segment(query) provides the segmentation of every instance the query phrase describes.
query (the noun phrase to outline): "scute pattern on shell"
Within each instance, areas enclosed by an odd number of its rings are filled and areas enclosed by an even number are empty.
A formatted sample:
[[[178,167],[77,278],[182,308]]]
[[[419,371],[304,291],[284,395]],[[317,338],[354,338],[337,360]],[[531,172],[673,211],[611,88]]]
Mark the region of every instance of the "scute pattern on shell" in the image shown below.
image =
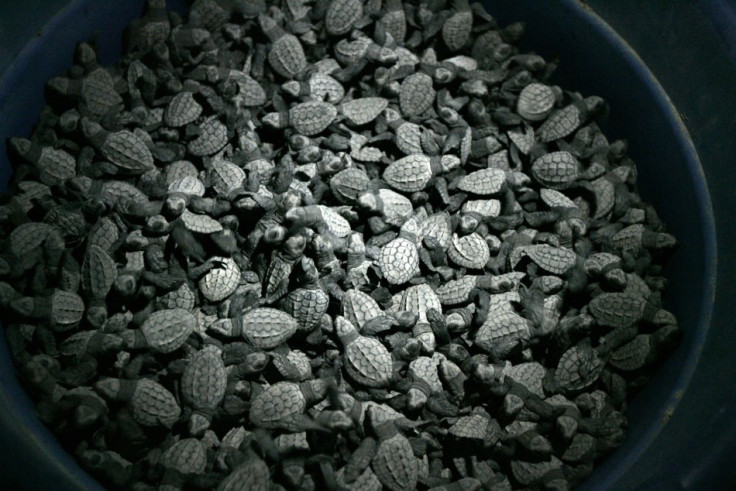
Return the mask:
[[[269,349],[274,348],[289,339],[297,331],[297,322],[291,315],[276,309],[263,307],[248,311],[242,316],[243,333],[245,338],[255,346],[264,349]]]
[[[142,379],[136,382],[135,390],[130,403],[133,418],[141,425],[149,427],[163,426],[169,428],[173,426],[179,418],[181,411],[173,395],[168,390],[158,383],[149,379]]]
[[[148,343],[151,348],[163,353],[170,353],[181,347],[189,336],[194,330],[196,323],[195,317],[189,312],[180,308],[174,308],[170,309],[160,310],[151,314],[141,327],[141,329]]]
[[[379,262],[383,276],[391,284],[401,284],[405,283],[419,272],[419,261],[417,249],[413,243],[406,239],[399,237],[382,247],[380,254]]]
[[[205,298],[213,303],[224,299],[231,295],[237,287],[240,280],[241,273],[240,269],[233,259],[225,257],[216,256],[211,259],[217,265],[199,280],[199,287],[200,291]]]

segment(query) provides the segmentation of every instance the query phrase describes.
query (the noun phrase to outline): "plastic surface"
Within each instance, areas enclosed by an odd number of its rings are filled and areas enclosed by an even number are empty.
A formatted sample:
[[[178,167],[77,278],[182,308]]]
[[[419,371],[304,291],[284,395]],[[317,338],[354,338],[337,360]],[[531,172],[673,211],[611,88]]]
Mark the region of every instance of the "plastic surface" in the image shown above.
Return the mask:
[[[728,16],[720,14],[716,23],[709,21],[714,12],[727,12],[731,2],[719,0],[655,2],[590,0],[585,4],[571,0],[518,0],[514,2],[486,1],[489,10],[502,24],[520,19],[528,24],[523,46],[550,59],[558,56],[561,62],[555,81],[568,88],[605,97],[612,109],[604,126],[608,136],[628,138],[631,155],[639,166],[642,196],[653,203],[681,244],[667,271],[670,282],[664,305],[676,314],[685,332],[683,344],[629,407],[629,439],[587,480],[586,487],[615,489],[702,487],[733,482],[736,472],[729,463],[736,450],[736,391],[732,390],[736,375],[735,297],[736,258],[730,251],[736,243],[736,227],[730,224],[735,205],[736,174],[733,170],[736,102],[729,90],[736,85],[736,64],[727,57],[731,46],[722,27]],[[0,5],[0,96],[0,183],[10,175],[5,156],[5,137],[27,135],[43,105],[43,83],[69,67],[76,42],[96,38],[103,63],[112,63],[119,52],[122,28],[140,12],[142,2],[96,2],[92,0],[73,0],[50,22],[44,25],[66,2],[59,0],[34,1],[20,13],[20,4]],[[6,488],[90,489],[95,485],[36,419],[31,401],[18,384],[3,337],[0,342],[0,474]],[[590,10],[592,6],[620,32],[636,53]],[[637,54],[652,68],[662,85],[654,79]],[[694,137],[690,142],[685,125]]]

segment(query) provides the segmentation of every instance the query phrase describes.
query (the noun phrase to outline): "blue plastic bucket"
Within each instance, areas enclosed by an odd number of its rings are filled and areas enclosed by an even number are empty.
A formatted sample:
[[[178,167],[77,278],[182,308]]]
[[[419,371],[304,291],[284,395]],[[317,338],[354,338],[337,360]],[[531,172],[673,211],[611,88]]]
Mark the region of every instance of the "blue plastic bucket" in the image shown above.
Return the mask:
[[[736,371],[735,332],[731,332],[736,312],[733,282],[736,262],[728,251],[736,242],[736,226],[730,226],[736,180],[732,171],[735,103],[728,87],[736,87],[736,64],[727,55],[733,48],[728,37],[717,37],[724,25],[736,27],[735,17],[728,21],[729,1],[703,1],[704,10],[679,2],[648,2],[645,7],[633,0],[615,2],[589,1],[624,33],[625,41],[584,3],[571,0],[542,1],[520,0],[513,2],[486,1],[487,8],[502,24],[522,19],[528,27],[522,47],[561,61],[555,81],[567,88],[604,97],[612,109],[602,127],[610,137],[628,139],[630,155],[638,164],[642,197],[652,202],[680,244],[666,271],[670,283],[665,296],[665,307],[675,313],[685,334],[681,346],[629,406],[629,438],[584,484],[591,488],[662,488],[710,485],[734,477],[735,471],[723,464],[736,446],[736,419],[734,413]],[[62,73],[70,65],[74,48],[79,41],[95,39],[103,63],[112,64],[119,54],[122,29],[141,12],[142,1],[118,2],[40,0],[0,6],[0,168],[0,183],[7,182],[10,170],[5,153],[6,137],[28,135],[42,107],[45,81]],[[0,475],[8,487],[70,489],[98,487],[36,418],[33,404],[20,386],[4,338],[0,339]],[[656,32],[669,32],[678,25],[690,27],[658,45]],[[706,75],[717,75],[706,88],[694,85]],[[657,69],[658,81],[636,52]],[[665,62],[670,58],[688,68],[682,71]],[[183,12],[182,1],[168,1],[169,6]],[[699,135],[694,145],[682,116],[693,133]],[[710,128],[707,137],[697,133],[702,127]],[[698,97],[698,90],[707,90],[710,97]],[[717,11],[719,23],[710,22]]]

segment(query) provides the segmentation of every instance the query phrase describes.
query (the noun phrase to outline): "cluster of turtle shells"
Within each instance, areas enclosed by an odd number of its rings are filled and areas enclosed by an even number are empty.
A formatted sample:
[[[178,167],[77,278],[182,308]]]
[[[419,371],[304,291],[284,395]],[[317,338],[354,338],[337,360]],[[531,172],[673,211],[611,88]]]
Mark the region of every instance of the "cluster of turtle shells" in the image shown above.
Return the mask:
[[[148,0],[143,16],[129,27],[124,58],[112,69],[99,66],[92,45],[81,43],[69,72],[48,82],[46,106],[31,137],[8,141],[15,176],[0,208],[0,308],[12,354],[45,422],[95,477],[111,487],[209,489],[454,489],[565,488],[578,483],[624,438],[626,402],[674,345],[679,331],[674,316],[661,307],[662,263],[675,243],[651,206],[637,196],[635,166],[623,141],[609,142],[594,120],[606,109],[602,99],[568,92],[548,82],[555,65],[515,47],[524,25],[499,26],[481,6],[466,1],[362,0],[195,0],[186,18],[166,11],[165,0]]]

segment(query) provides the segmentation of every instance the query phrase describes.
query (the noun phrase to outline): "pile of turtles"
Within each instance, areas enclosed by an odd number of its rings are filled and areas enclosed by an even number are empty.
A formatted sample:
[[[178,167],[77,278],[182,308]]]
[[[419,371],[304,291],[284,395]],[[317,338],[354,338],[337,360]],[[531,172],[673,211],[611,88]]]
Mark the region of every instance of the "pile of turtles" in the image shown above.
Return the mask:
[[[143,15],[128,28],[125,51],[116,67],[101,67],[92,44],[80,43],[68,72],[47,82],[47,103],[30,138],[10,138],[8,151],[15,175],[0,207],[0,311],[12,355],[41,418],[92,475],[109,487],[136,489],[432,489],[455,490],[531,488],[566,489],[582,481],[625,438],[625,405],[680,339],[675,317],[661,306],[662,265],[677,242],[636,189],[637,171],[623,140],[609,142],[595,121],[608,110],[602,98],[566,91],[549,81],[556,64],[517,48],[524,24],[501,26],[480,5],[458,0],[194,0],[186,17],[167,11],[164,0],[148,0]]]

